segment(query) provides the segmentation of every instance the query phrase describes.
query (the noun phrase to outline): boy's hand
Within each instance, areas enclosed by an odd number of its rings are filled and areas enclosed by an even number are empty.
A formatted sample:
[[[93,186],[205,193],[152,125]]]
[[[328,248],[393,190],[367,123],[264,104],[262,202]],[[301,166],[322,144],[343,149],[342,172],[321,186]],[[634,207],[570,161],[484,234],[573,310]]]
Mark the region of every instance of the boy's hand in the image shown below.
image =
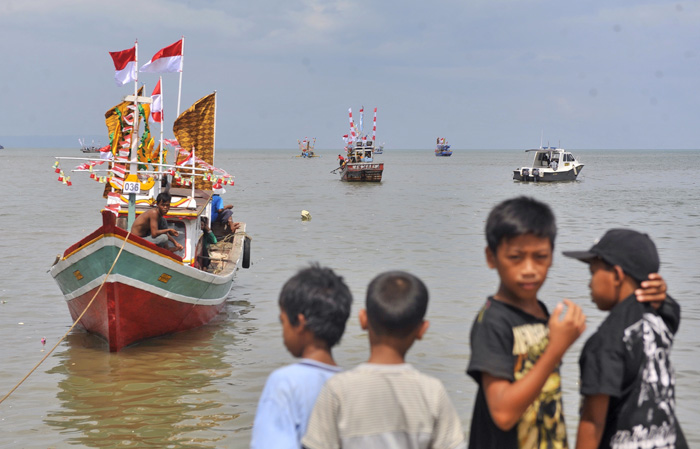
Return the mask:
[[[636,299],[640,302],[650,302],[655,309],[658,309],[666,298],[667,285],[663,278],[657,273],[651,273],[648,279],[641,283],[641,288],[635,290]]]
[[[561,356],[578,338],[582,334],[586,327],[585,321],[586,317],[581,308],[570,300],[565,299],[563,303],[558,303],[548,321],[549,333],[549,345]],[[562,318],[561,315],[565,304],[568,309]]]

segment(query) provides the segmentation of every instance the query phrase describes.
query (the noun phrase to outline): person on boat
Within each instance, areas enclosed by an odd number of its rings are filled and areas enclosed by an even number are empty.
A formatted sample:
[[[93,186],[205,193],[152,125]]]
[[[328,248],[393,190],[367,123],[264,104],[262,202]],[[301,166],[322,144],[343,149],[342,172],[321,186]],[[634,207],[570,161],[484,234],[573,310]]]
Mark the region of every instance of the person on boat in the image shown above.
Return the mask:
[[[341,166],[342,167],[345,161],[344,157],[340,154],[338,156],[339,166]]]
[[[373,162],[372,154],[371,151],[368,151],[365,156],[364,158],[364,162]]]
[[[171,195],[165,192],[160,192],[156,199],[156,208],[145,212],[139,215],[134,221],[131,228],[131,233],[159,246],[172,251],[180,251],[184,247],[174,239],[180,234],[175,229],[169,228],[165,217],[170,209]],[[167,245],[171,242],[175,247]]]
[[[558,160],[556,159],[552,159],[549,165],[552,170],[556,171],[558,166]]]
[[[206,217],[200,217],[200,226],[202,229],[202,252],[199,258],[199,266],[202,270],[207,271],[211,262],[211,257],[209,257],[209,247],[212,245],[216,245],[217,242],[216,237],[209,226],[208,221]]]
[[[232,210],[234,206],[230,204],[224,206],[223,201],[220,195],[224,194],[226,191],[222,188],[214,188],[211,203],[212,201],[211,216],[211,223],[221,223],[224,227],[228,226],[228,230],[233,234],[241,225],[242,223],[234,222],[232,218]]]

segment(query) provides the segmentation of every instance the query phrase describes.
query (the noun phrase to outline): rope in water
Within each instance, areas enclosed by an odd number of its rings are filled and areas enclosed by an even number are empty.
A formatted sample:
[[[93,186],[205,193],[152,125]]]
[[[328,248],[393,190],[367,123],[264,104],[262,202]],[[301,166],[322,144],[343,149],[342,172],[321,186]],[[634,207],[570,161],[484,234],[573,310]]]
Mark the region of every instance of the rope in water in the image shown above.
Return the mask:
[[[103,281],[94,295],[78,318],[74,322],[68,330],[47,353],[4,397],[0,398],[0,404],[6,400],[20,386],[52,353],[78,323],[92,304],[106,282],[120,256],[131,233],[131,231],[129,231],[113,263]]]

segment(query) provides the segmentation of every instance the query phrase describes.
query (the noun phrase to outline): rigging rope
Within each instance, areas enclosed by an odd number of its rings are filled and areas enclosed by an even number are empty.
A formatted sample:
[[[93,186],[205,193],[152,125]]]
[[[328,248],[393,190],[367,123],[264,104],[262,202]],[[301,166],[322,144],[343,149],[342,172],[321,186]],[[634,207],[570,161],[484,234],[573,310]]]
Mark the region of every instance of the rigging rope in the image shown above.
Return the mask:
[[[106,282],[120,256],[131,233],[131,230],[129,230],[117,255],[105,278],[94,295],[78,318],[74,322],[68,330],[36,365],[4,396],[0,400],[0,404],[8,398],[52,353],[78,323],[92,304]]]

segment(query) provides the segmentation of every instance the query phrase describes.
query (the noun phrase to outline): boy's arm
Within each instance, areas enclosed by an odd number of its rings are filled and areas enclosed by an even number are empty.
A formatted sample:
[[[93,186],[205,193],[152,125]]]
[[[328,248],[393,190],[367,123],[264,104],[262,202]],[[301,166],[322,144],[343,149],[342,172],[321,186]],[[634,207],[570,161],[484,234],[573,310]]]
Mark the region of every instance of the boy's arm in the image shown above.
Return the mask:
[[[601,394],[600,395],[584,396],[576,443],[576,449],[594,449],[598,448],[604,431],[610,396]]]
[[[568,300],[563,301],[569,307],[564,317],[560,319],[563,307],[561,303],[556,306],[549,320],[549,344],[528,373],[522,378],[514,382],[482,373],[482,384],[491,416],[496,426],[505,431],[510,430],[539,395],[550,375],[559,364],[565,352],[581,334],[585,329],[585,316],[580,307]]]

